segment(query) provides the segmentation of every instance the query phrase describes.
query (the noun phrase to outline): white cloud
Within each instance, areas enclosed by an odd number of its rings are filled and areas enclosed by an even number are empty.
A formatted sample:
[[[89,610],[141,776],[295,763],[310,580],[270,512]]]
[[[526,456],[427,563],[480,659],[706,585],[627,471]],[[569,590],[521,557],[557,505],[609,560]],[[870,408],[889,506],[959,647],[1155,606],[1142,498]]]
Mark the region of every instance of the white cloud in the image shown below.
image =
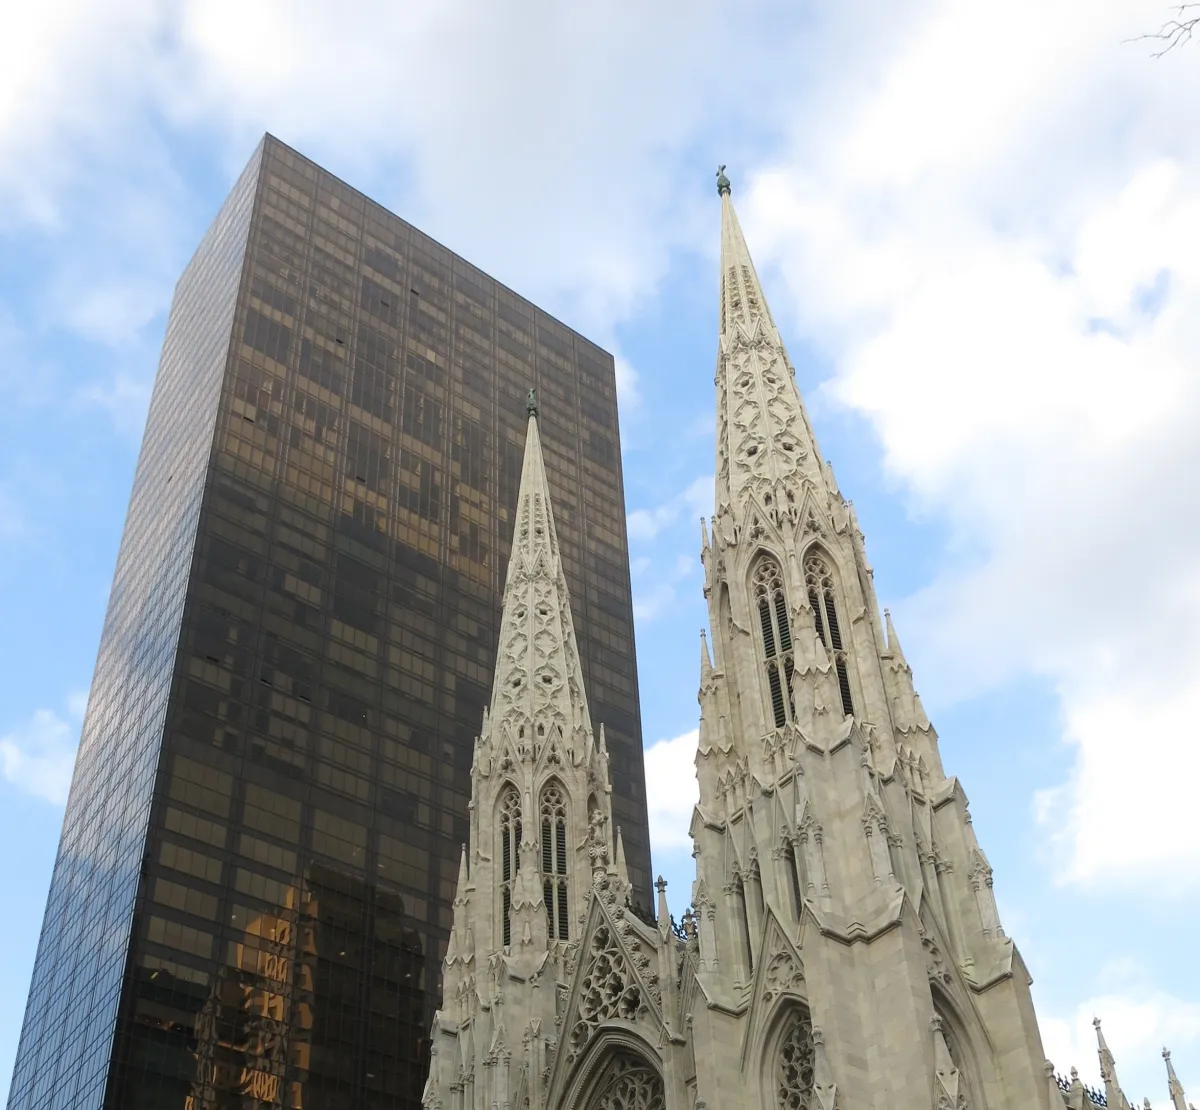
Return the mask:
[[[698,558],[678,553],[661,572],[655,573],[657,564],[651,563],[651,570],[640,574],[634,573],[634,588],[633,607],[635,620],[639,626],[644,626],[671,609],[677,597],[679,585],[694,574],[699,566]],[[651,578],[650,584],[645,584],[645,578]]]
[[[638,387],[639,375],[631,363],[621,355],[616,355],[614,359],[617,395],[620,408],[626,413],[638,407],[641,399]]]
[[[881,439],[886,465],[922,511],[949,523],[952,543],[936,580],[905,606],[906,645],[930,700],[967,696],[1028,673],[1048,678],[1061,697],[1065,739],[1075,747],[1075,770],[1053,799],[1066,824],[1056,842],[1067,880],[1154,886],[1159,893],[1200,881],[1200,842],[1191,826],[1200,751],[1193,738],[1200,708],[1200,517],[1192,509],[1200,460],[1200,315],[1200,126],[1186,107],[1200,95],[1200,71],[1192,64],[1169,71],[1123,41],[1144,29],[1145,6],[1121,0],[1085,7],[1067,0],[1019,0],[998,14],[940,0],[917,6],[881,71],[794,135],[794,149],[737,193],[749,240],[761,262],[778,264],[793,295],[794,328],[834,362],[828,396],[866,416]],[[1132,809],[1139,820],[1116,822],[1112,816]]]
[[[123,372],[117,372],[108,382],[95,382],[82,386],[76,390],[74,401],[81,406],[98,409],[106,413],[117,430],[140,439],[144,426],[150,398],[152,383]]]
[[[760,106],[729,97],[712,69],[735,19],[746,56],[758,62],[742,91],[752,92],[786,48],[787,35],[743,15],[729,0],[670,1],[648,8],[628,0],[584,10],[566,3],[494,11],[466,0],[423,0],[403,5],[374,0],[336,9],[321,0],[267,0],[250,8],[230,0],[188,0],[170,7],[150,0],[119,0],[89,7],[49,0],[5,25],[12,61],[0,78],[0,191],[9,224],[61,228],[70,198],[92,188],[92,219],[98,226],[128,211],[150,213],[177,189],[164,137],[169,130],[214,137],[225,151],[230,175],[243,161],[266,128],[354,180],[452,246],[469,246],[473,260],[607,342],[613,325],[650,296],[665,272],[669,248],[686,238],[705,197],[699,186],[679,189],[680,157],[714,121]],[[147,294],[165,282],[143,280],[145,269],[124,274],[120,289],[99,281],[81,293],[75,314],[83,328],[108,334],[125,318],[141,318]],[[126,257],[162,249],[157,218],[151,231],[129,228]],[[625,361],[618,369],[623,404],[636,403],[636,375]]]
[[[9,64],[0,75],[0,216],[5,230],[35,225],[48,235],[79,232],[92,257],[48,281],[40,313],[100,343],[126,345],[158,310],[185,246],[163,232],[194,198],[179,181],[163,133],[215,136],[233,173],[264,128],[300,146],[511,283],[604,340],[657,289],[673,246],[702,241],[712,250],[711,205],[689,162],[715,136],[782,133],[789,151],[769,171],[733,184],[759,262],[778,261],[795,296],[795,330],[838,368],[831,394],[873,422],[890,468],[924,509],[951,522],[957,558],[912,605],[906,640],[924,678],[941,677],[941,696],[962,695],[1030,670],[1056,684],[1078,765],[1058,799],[1067,814],[1066,875],[1091,882],[1113,835],[1099,816],[1140,802],[1156,816],[1125,830],[1113,877],[1158,881],[1167,866],[1200,876],[1200,845],[1183,824],[1199,750],[1186,739],[1196,711],[1185,680],[1200,666],[1200,540],[1188,480],[1197,458],[1200,232],[1197,101],[1200,71],[1184,53],[1158,64],[1124,41],[1149,27],[1143,0],[1015,0],[999,12],[943,0],[920,0],[888,12],[857,2],[794,24],[726,2],[539,6],[500,13],[463,0],[369,1],[336,10],[316,0],[163,4],[131,0],[89,6],[49,0],[25,7],[6,24]],[[630,538],[654,542],[690,503],[631,512]],[[674,599],[671,573],[641,590],[639,616],[647,620]],[[1173,769],[1157,783],[1119,772],[1132,739],[1143,762]],[[87,395],[131,412],[138,382],[117,377],[114,392]],[[621,360],[622,405],[636,404],[637,374]],[[741,64],[735,81],[719,65],[735,30]]]
[[[0,737],[0,771],[6,781],[23,791],[57,805],[65,805],[70,785],[83,715],[86,709],[87,694],[75,692],[68,696],[68,709],[66,718],[49,709],[38,709],[28,721]]]
[[[644,750],[644,764],[648,788],[647,795],[652,853],[656,855],[691,845],[688,831],[692,811],[699,798],[694,763],[698,740],[698,728],[676,737],[658,741]]]
[[[702,515],[712,512],[714,492],[714,479],[711,474],[697,478],[685,489],[663,504],[647,509],[640,509],[630,512],[627,517],[627,530],[631,543],[654,541],[663,530],[676,522],[685,511],[697,520]]]

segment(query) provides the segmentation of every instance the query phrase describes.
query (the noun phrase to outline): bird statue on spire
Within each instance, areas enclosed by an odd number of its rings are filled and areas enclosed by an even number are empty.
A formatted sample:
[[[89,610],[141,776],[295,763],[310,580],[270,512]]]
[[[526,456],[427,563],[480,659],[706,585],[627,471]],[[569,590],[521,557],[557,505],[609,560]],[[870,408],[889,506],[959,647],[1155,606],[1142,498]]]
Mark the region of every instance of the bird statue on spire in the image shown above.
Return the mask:
[[[722,164],[719,167],[717,173],[717,186],[718,196],[731,194],[731,185],[729,180],[725,173],[726,166]]]

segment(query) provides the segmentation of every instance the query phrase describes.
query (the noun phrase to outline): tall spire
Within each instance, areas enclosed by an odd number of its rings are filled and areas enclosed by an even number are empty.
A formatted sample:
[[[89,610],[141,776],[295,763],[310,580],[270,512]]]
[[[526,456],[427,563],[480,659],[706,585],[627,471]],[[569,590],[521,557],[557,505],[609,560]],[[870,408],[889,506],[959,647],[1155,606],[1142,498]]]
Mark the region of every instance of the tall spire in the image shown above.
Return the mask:
[[[531,389],[527,407],[529,419],[512,546],[508,566],[490,716],[493,742],[498,742],[505,733],[523,755],[535,756],[556,734],[582,752],[591,729],[565,577],[550,504],[550,496],[540,440],[536,396]]]
[[[731,187],[722,170],[717,180],[722,209],[720,310],[717,379],[718,430],[716,471],[717,513],[725,541],[731,540],[730,528],[742,521],[748,496],[753,496],[768,517],[796,516],[802,507],[796,503],[802,478],[819,487],[825,485],[825,475],[814,436],[794,381],[794,372],[772,318],[731,200]]]

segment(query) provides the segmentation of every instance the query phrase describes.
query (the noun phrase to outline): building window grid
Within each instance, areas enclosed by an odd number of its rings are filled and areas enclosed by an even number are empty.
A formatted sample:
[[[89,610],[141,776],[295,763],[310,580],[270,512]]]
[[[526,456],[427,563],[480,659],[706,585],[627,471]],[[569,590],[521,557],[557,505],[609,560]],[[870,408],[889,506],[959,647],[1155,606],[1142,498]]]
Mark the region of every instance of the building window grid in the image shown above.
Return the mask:
[[[307,377],[296,376],[296,364],[300,357],[301,337],[305,335],[312,336],[312,329],[300,324],[292,341],[288,359],[287,377],[281,380],[295,381],[298,389],[303,386],[308,387],[311,394],[332,407],[335,421],[342,420],[340,394],[344,394],[349,388],[348,349],[353,331],[353,319],[359,310],[357,289],[341,288],[342,284],[347,286],[354,275],[347,267],[344,283],[333,271],[341,269],[338,252],[326,252],[326,256],[319,261],[327,268],[327,275],[332,277],[327,292],[337,300],[344,314],[334,314],[319,326],[329,337],[321,341],[328,344],[338,372],[332,383],[338,386],[337,392],[329,391],[317,382],[309,387]],[[287,432],[283,433],[280,448],[269,448],[266,441],[267,433],[262,429],[249,430],[254,426],[245,420],[246,429],[238,428],[238,434],[234,438],[237,444],[246,443],[249,456],[236,465],[227,460],[218,460],[218,466],[228,473],[236,474],[239,481],[252,483],[257,488],[265,488],[257,475],[265,466],[269,468],[274,465],[274,460],[268,458],[267,452],[274,454],[281,450],[286,453],[298,474],[306,471],[310,464],[304,458],[305,453],[294,449],[294,445],[287,443]],[[282,248],[289,261],[285,266],[272,266],[268,251],[259,252],[263,267],[281,275],[275,283],[282,281],[288,289],[295,288],[298,293],[302,286],[300,275],[304,268],[309,268],[309,273],[314,272],[317,267],[313,260],[320,252],[304,248],[298,236],[293,231],[279,238]],[[244,577],[249,591],[245,602],[229,594],[224,588],[214,589],[203,587],[202,592],[216,599],[216,603],[228,607],[231,612],[237,612],[253,623],[258,620],[255,614],[256,607],[261,605],[261,601],[253,600],[255,596],[262,599],[263,575],[268,569],[264,566],[260,566],[257,580]],[[319,483],[316,489],[316,498],[297,499],[297,505],[307,507],[308,511],[328,519],[328,508],[333,502],[334,474],[329,474],[324,483]],[[305,199],[302,207],[311,211],[314,188],[309,182],[316,180],[317,174],[310,166],[297,159],[294,170],[287,171],[289,175],[293,172],[309,179],[301,190],[289,184],[289,188]],[[514,367],[513,380],[520,379],[520,395],[522,399],[528,382],[535,374],[532,364],[533,356],[527,353],[520,369]],[[304,541],[306,552],[323,563],[330,559],[330,549],[326,546],[333,538],[328,535],[323,543],[314,540]],[[485,427],[495,427],[498,421],[503,426],[504,418],[493,411],[493,402],[485,396],[483,410],[478,414]],[[496,517],[486,518],[489,532],[494,531],[495,542],[507,545],[507,523],[495,523],[500,514]],[[331,432],[332,442],[327,448],[334,457],[340,457],[344,438],[335,427]],[[318,697],[323,678],[320,656],[324,655],[314,641],[313,650],[319,652],[313,681],[317,684],[317,689],[313,691],[313,698]],[[273,388],[269,404],[275,415],[282,417],[285,426],[290,424],[290,413],[275,411],[283,407]],[[136,582],[132,578],[127,584],[129,590],[146,589],[151,586],[153,579],[141,574]],[[269,712],[264,715],[264,719],[274,720],[276,711],[282,707],[279,698],[272,696]],[[138,736],[148,737],[153,732],[151,720],[147,719],[144,726],[136,729]],[[308,598],[314,607],[313,611],[319,616],[323,607],[320,594]],[[253,352],[251,365],[262,367],[270,365],[258,352]],[[161,441],[159,449],[163,454],[171,446],[165,436],[152,437],[156,443]],[[488,391],[489,396],[498,389],[507,390],[508,386],[493,382]],[[595,608],[590,601],[584,601],[581,596],[580,608],[586,611]],[[162,630],[163,635],[169,635],[171,620],[165,620]],[[289,211],[288,215],[299,222],[300,212]],[[388,229],[388,239],[394,239],[399,233],[392,229]],[[151,718],[155,715],[154,706],[147,704],[147,711]],[[516,439],[523,440],[522,429],[516,429]],[[344,254],[348,265],[351,261],[352,252],[348,251]],[[525,323],[522,331],[532,332],[532,325]],[[564,548],[564,553],[568,554],[574,550],[568,543]],[[273,307],[259,297],[258,304],[267,307]],[[585,512],[594,513],[595,507],[589,505]],[[623,706],[629,698],[616,699]],[[257,691],[257,672],[252,677]],[[252,415],[257,419],[257,414],[251,409],[245,409]],[[177,812],[182,816],[187,815],[185,808]],[[131,735],[130,743],[137,744],[137,739]],[[240,454],[242,446],[235,446],[234,450]],[[331,223],[337,222],[330,219],[327,212],[324,217]],[[219,838],[224,841],[226,837],[222,830]],[[258,241],[261,248],[264,244],[261,237]],[[226,711],[224,707],[227,703],[223,701],[222,715]],[[515,869],[516,856],[514,852],[513,865]],[[495,362],[493,355],[486,360]],[[573,484],[579,481],[577,477],[572,480]],[[587,646],[583,645],[585,654],[588,650]],[[100,770],[98,765],[95,769],[98,775]],[[343,339],[341,343],[335,342],[339,338]],[[313,728],[322,727],[314,723]],[[244,413],[238,413],[239,420]],[[581,629],[587,626],[581,622]],[[255,654],[252,647],[249,654]],[[499,571],[504,566],[500,562]],[[218,830],[214,829],[214,839]],[[138,580],[144,583],[139,587]],[[522,340],[529,342],[523,335]],[[254,451],[263,453],[254,455]],[[332,457],[326,463],[332,463]],[[329,721],[330,726],[336,722]],[[548,395],[553,395],[553,389]],[[128,714],[123,719],[128,720]],[[562,855],[565,860],[565,850]]]

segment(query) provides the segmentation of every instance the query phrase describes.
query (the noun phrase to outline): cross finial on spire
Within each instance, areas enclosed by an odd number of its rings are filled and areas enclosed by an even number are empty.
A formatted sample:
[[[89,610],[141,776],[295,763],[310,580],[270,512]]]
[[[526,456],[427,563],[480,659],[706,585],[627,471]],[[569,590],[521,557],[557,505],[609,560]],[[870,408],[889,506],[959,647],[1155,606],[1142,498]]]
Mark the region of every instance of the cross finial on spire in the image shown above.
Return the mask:
[[[539,415],[539,405],[537,397],[536,388],[530,388],[527,395],[526,406],[526,410],[529,416],[536,417]]]
[[[717,190],[719,196],[731,194],[731,185],[729,180],[725,173],[726,166],[723,164],[719,166],[717,173]]]

